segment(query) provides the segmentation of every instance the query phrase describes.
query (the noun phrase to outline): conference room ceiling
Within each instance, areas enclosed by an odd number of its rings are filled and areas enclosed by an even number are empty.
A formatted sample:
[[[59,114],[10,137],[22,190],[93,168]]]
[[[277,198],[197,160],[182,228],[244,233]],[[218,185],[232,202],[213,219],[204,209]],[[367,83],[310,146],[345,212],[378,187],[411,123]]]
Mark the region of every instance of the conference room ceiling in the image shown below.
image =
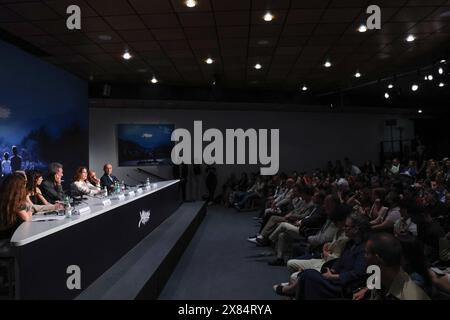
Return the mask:
[[[448,55],[450,35],[450,0],[383,0],[373,1],[359,0],[199,0],[196,8],[189,8],[181,0],[83,0],[16,1],[0,0],[0,29],[26,42],[19,44],[40,55],[42,59],[59,66],[83,78],[97,81],[133,83],[147,81],[154,76],[163,84],[187,86],[209,86],[216,79],[224,86],[234,88],[258,87],[277,88],[299,88],[304,84],[317,92],[324,92],[351,84],[375,80],[431,64]],[[369,4],[378,4],[382,11],[382,29],[361,33],[356,30],[369,16],[364,12]],[[73,4],[80,5],[82,12],[82,30],[70,32],[66,27],[66,8]],[[274,16],[274,20],[268,23],[262,18],[268,9]],[[126,61],[121,57],[127,48],[134,58]],[[408,34],[414,34],[416,41],[409,43],[405,40]],[[333,65],[325,69],[323,64],[328,58]],[[363,74],[360,79],[353,78],[356,70]],[[209,57],[215,60],[210,66],[204,62]],[[253,68],[258,62],[263,67],[259,70]]]

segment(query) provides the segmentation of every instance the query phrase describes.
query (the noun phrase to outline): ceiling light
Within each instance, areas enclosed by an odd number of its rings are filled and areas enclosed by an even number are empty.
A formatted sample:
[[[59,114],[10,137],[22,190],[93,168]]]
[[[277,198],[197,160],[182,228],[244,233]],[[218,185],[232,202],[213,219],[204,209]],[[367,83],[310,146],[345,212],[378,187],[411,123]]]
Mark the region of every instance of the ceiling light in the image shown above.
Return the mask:
[[[154,75],[152,79],[151,80],[152,85],[153,84],[157,84],[159,82]]]
[[[433,80],[433,75],[429,74],[431,75],[428,75],[428,80],[431,81]]]
[[[309,88],[305,85],[303,85],[302,90],[303,91],[307,91],[308,89]]]
[[[362,23],[358,29],[359,32],[362,33],[366,32],[367,31],[367,27],[363,24]]]
[[[423,110],[419,109],[417,112],[420,114],[424,113],[423,112]]]
[[[418,90],[419,86],[416,84],[414,84],[411,86],[411,90],[415,92],[416,91]]]
[[[197,5],[197,1],[193,0],[187,0],[185,3],[187,7],[192,8],[196,6]]]
[[[442,63],[446,63],[446,61],[447,60],[443,59],[439,61]]]
[[[324,65],[327,69],[328,68],[332,66],[331,62],[328,60],[324,63]]]
[[[260,70],[262,68],[261,64],[257,63],[254,67],[255,69]]]
[[[132,56],[127,50],[123,55],[122,57],[124,58],[122,59],[129,60],[133,57]]]
[[[388,89],[391,89],[395,86],[393,84],[389,84],[388,87]]]
[[[354,76],[357,78],[360,78],[361,77],[361,73],[360,72],[356,72]]]
[[[441,66],[440,68],[439,66],[438,73],[442,75],[444,72],[443,68]]]
[[[407,42],[411,42],[415,41],[415,39],[414,35],[411,35],[410,33],[406,39]]]
[[[440,82],[439,85],[439,87],[443,87],[446,85],[442,82]]]
[[[269,22],[273,20],[274,16],[269,12],[267,12],[263,17],[263,19],[267,22]]]
[[[385,98],[388,99],[390,98],[389,92],[388,94],[387,91],[384,95]]]
[[[208,64],[211,64],[215,61],[211,58],[208,58],[204,61]]]

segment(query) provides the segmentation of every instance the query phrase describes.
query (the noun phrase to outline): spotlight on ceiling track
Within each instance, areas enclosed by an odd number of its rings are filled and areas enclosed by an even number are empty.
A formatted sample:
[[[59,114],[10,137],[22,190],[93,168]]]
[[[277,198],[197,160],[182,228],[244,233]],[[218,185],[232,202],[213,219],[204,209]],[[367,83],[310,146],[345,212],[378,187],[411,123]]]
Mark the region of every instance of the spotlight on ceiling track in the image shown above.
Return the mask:
[[[302,91],[307,91],[308,89],[309,88],[305,85],[302,86]]]
[[[358,32],[363,33],[367,31],[367,29],[366,25],[362,24],[361,24],[358,29]]]
[[[420,87],[416,84],[414,84],[411,86],[411,90],[414,92],[416,92],[419,88]]]
[[[273,20],[274,18],[273,14],[269,12],[267,12],[263,17],[264,21],[269,22]]]
[[[258,70],[262,69],[262,65],[258,63],[257,64],[256,63],[254,67],[257,71]]]
[[[193,0],[189,0],[185,1],[186,6],[190,8],[196,7],[197,3],[197,1]]]
[[[354,76],[357,78],[360,78],[361,77],[361,73],[360,72],[356,72]]]
[[[442,88],[443,87],[446,85],[442,82],[440,82],[438,86]]]
[[[128,60],[130,60],[132,57],[132,55],[127,51],[122,55],[123,59]]]
[[[421,110],[420,108],[417,112],[420,114],[424,113],[423,112],[422,108]]]
[[[394,87],[394,85],[392,84],[388,84],[388,89],[393,89]]]
[[[324,64],[324,65],[326,68],[330,68],[332,65],[330,61],[328,59]]]
[[[204,61],[208,64],[213,64],[214,62],[214,60],[213,59],[209,57],[210,58],[208,58]]]
[[[157,84],[159,82],[157,78],[154,76],[153,77],[151,80],[152,85],[153,84]]]
[[[389,99],[390,97],[389,93],[386,92],[384,95],[385,99]]]
[[[415,36],[411,34],[407,36],[406,41],[408,42],[412,42],[416,40]]]

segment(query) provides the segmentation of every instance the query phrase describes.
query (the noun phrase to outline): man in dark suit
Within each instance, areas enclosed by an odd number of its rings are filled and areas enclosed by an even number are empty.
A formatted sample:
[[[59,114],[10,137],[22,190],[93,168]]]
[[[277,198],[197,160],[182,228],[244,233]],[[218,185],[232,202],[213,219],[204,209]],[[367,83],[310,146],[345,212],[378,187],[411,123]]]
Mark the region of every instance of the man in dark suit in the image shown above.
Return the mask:
[[[103,169],[104,171],[104,175],[101,177],[100,181],[102,189],[103,188],[107,187],[107,188],[110,192],[113,188],[115,183],[119,181],[116,176],[112,175],[112,171],[113,169],[111,164],[105,164]]]
[[[65,194],[62,187],[63,168],[62,164],[58,163],[51,163],[49,166],[49,173],[47,177],[41,186],[41,190],[44,197],[52,204],[58,201],[63,201],[65,197]]]

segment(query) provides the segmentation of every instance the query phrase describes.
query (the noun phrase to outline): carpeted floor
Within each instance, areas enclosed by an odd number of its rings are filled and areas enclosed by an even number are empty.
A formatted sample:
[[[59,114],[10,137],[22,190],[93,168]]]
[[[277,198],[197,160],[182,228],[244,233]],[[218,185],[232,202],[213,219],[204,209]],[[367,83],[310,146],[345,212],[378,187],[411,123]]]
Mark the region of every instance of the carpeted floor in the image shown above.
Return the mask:
[[[272,289],[273,284],[288,281],[288,273],[286,267],[276,267],[270,266],[266,263],[274,256],[260,256],[267,252],[271,252],[271,248],[260,248],[246,241],[247,237],[257,233],[259,224],[252,218],[257,213],[239,213],[232,209],[215,206],[208,208],[208,213],[181,259],[159,298],[169,300],[221,300],[226,299],[247,300],[264,300],[281,299]]]

